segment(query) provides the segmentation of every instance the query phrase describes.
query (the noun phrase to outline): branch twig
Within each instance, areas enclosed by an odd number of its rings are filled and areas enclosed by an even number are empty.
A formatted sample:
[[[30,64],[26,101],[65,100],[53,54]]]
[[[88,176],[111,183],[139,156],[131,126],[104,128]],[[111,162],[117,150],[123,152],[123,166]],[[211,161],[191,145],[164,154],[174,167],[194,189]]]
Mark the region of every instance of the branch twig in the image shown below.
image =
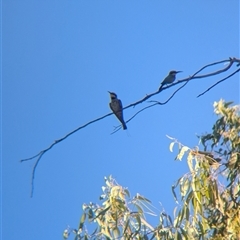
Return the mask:
[[[203,95],[217,85],[222,82],[234,75],[238,72],[240,71],[240,68],[228,76],[220,80],[214,84],[202,93],[197,96],[197,98]]]

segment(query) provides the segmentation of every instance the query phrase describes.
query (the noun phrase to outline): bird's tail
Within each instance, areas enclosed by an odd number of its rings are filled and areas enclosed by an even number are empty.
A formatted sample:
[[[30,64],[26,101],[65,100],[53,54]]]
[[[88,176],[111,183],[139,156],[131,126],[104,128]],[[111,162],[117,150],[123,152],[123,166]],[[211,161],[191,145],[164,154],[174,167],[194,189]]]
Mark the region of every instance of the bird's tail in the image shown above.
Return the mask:
[[[123,130],[126,130],[127,128],[126,124],[123,120],[122,124]]]

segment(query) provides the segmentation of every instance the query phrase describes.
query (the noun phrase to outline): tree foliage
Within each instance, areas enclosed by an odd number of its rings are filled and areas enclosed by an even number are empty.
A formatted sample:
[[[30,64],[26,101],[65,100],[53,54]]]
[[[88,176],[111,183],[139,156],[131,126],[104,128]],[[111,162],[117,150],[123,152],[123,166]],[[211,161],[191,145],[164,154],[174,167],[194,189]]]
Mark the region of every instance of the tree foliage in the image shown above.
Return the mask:
[[[223,240],[227,239],[232,240],[240,239],[240,180],[239,176],[240,172],[240,125],[239,106],[231,106],[232,103],[221,100],[214,103],[214,110],[218,118],[212,129],[212,132],[199,136],[204,150],[199,150],[199,147],[192,149],[182,144],[174,138],[171,138],[170,150],[171,152],[176,144],[180,150],[175,159],[181,161],[186,157],[187,163],[189,168],[189,172],[180,177],[172,187],[173,195],[177,204],[172,217],[165,212],[161,212],[159,216],[159,222],[156,226],[152,226],[145,218],[146,214],[155,214],[150,200],[138,194],[132,198],[128,189],[121,186],[111,177],[105,178],[106,185],[102,187],[103,193],[100,197],[101,205],[91,203],[83,205],[83,213],[81,217],[78,229],[73,229],[69,228],[65,230],[63,235],[66,240],[72,232],[75,240],[82,239],[155,239],[163,240],[174,239],[204,239]],[[88,228],[91,224],[95,225],[96,229],[89,234]]]

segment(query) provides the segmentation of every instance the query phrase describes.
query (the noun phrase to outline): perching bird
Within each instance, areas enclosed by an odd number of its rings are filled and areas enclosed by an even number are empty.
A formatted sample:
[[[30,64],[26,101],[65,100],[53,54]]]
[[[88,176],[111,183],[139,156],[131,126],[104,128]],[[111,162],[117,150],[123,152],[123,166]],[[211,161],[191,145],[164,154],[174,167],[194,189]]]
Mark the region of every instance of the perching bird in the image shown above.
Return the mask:
[[[181,72],[183,71],[177,71],[173,70],[171,71],[170,71],[167,77],[163,80],[159,89],[160,90],[163,86],[164,85],[169,84],[174,82],[176,78],[176,74]]]
[[[120,99],[118,99],[116,94],[112,92],[107,91],[110,93],[111,102],[109,104],[110,107],[113,112],[122,124],[123,130],[126,130],[127,128],[126,124],[125,124],[123,116],[122,103]]]

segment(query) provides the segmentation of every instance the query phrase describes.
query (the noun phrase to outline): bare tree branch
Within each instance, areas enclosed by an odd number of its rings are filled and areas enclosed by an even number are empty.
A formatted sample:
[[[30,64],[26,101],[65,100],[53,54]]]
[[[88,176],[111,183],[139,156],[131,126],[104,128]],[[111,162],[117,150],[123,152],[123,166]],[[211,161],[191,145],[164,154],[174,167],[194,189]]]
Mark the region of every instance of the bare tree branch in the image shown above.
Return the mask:
[[[197,98],[203,95],[217,85],[222,82],[226,80],[237,73],[238,72],[240,71],[240,68],[234,72],[226,77],[220,80],[216,83],[210,87],[202,93],[197,96]]]
[[[224,60],[216,62],[206,65],[199,70],[191,76],[188,77],[178,81],[170,85],[163,87],[157,91],[153,93],[147,95],[143,98],[140,100],[130,104],[127,106],[123,108],[123,110],[128,108],[133,107],[146,101],[152,97],[169,88],[181,83],[185,82],[184,84],[175,91],[173,93],[165,102],[153,101],[147,101],[150,102],[154,102],[154,104],[148,106],[143,108],[136,113],[128,120],[125,122],[128,123],[134,118],[141,112],[156,105],[163,105],[169,102],[179,90],[183,88],[190,81],[194,79],[204,78],[216,75],[224,72],[231,68],[232,64],[236,62],[238,67],[240,64],[240,59],[234,58],[229,58],[228,60]],[[54,141],[49,147],[41,151],[37,154],[29,158],[23,159],[19,162],[23,162],[31,160],[37,158],[32,171],[31,186],[31,197],[33,196],[34,186],[34,181],[36,169],[39,162],[44,154],[57,144],[64,140],[70,136],[83,128],[87,127],[87,126],[103,119],[113,114],[114,113],[109,113],[105,115],[89,122],[79,127],[67,134],[63,137],[59,139]],[[198,74],[205,69],[214,65],[222,64],[225,63],[229,63],[226,67],[217,71],[206,74],[200,75],[196,75]],[[238,72],[240,71],[240,69],[238,69],[238,70],[231,74],[227,77],[219,81],[208,89],[203,93],[198,96],[198,97],[202,95],[208,91],[221,82],[232,76]],[[117,126],[113,132],[111,134],[115,133],[121,129],[121,126]]]
[[[36,168],[40,160],[44,154],[48,151],[55,145],[66,139],[68,137],[81,129],[95,122],[100,120],[113,114],[112,112],[101,117],[87,123],[81,126],[69,133],[63,137],[59,139],[54,141],[49,147],[39,152],[39,153],[32,157],[20,160],[20,162],[28,161],[33,159],[36,158],[37,158],[36,162],[35,163],[32,171],[31,186],[31,192],[30,196],[32,197],[33,196],[34,186],[34,180],[35,176]]]

